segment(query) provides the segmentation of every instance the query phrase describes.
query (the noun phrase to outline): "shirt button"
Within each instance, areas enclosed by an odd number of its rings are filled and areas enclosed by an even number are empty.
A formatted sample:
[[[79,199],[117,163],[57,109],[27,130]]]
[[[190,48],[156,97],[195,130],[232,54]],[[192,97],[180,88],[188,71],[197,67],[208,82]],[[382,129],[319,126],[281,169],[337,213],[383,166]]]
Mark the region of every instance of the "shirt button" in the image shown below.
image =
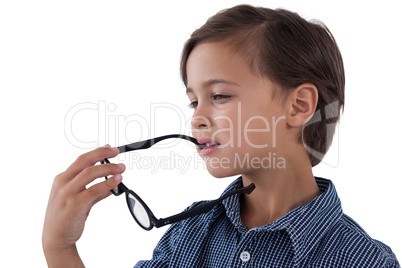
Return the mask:
[[[246,251],[243,251],[240,255],[240,259],[244,262],[246,262],[250,260],[250,253]]]

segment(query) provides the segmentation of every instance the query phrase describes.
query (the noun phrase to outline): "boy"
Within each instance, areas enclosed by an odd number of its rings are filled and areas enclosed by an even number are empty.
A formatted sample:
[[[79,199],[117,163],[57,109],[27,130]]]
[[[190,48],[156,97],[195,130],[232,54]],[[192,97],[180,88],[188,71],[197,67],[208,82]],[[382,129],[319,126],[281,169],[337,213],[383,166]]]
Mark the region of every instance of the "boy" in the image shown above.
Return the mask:
[[[136,267],[376,267],[399,267],[399,263],[389,247],[371,238],[351,219],[343,213],[332,181],[312,176],[312,167],[318,164],[328,149],[334,133],[333,125],[339,118],[344,102],[344,73],[341,55],[331,34],[323,25],[307,22],[296,14],[283,10],[273,10],[242,5],[220,12],[208,20],[204,26],[195,31],[184,47],[181,64],[181,73],[194,114],[192,122],[193,136],[208,147],[198,151],[205,161],[209,172],[216,177],[242,175],[227,188],[226,192],[254,183],[256,188],[250,195],[237,195],[226,199],[209,212],[173,224],[159,242],[150,261],[139,261]],[[117,156],[118,150],[106,146],[80,156],[66,171],[56,177],[50,198],[43,233],[43,246],[49,267],[84,266],[74,245],[82,233],[87,214],[94,204],[110,194],[110,190],[120,183],[125,166],[118,164],[93,165],[102,159]],[[107,175],[114,175],[111,179],[86,189],[85,186],[95,179]]]

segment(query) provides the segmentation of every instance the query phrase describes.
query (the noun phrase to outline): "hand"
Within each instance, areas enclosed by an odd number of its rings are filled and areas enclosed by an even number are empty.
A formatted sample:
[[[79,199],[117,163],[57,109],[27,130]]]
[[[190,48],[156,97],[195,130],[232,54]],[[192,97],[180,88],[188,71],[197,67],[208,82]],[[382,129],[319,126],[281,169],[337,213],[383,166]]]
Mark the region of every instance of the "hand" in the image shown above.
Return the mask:
[[[115,157],[119,153],[118,149],[106,146],[94,150],[78,157],[76,161],[64,172],[58,175],[54,180],[50,196],[46,213],[42,237],[43,248],[49,267],[53,264],[59,265],[54,262],[56,259],[61,265],[63,257],[72,261],[72,255],[80,261],[78,253],[76,250],[75,244],[83,233],[85,222],[93,205],[111,194],[110,190],[114,188],[121,182],[122,178],[121,174],[125,169],[124,164],[112,164],[94,165],[105,158],[110,158]],[[114,175],[107,180],[93,185],[88,188],[86,186],[96,179],[110,175]]]

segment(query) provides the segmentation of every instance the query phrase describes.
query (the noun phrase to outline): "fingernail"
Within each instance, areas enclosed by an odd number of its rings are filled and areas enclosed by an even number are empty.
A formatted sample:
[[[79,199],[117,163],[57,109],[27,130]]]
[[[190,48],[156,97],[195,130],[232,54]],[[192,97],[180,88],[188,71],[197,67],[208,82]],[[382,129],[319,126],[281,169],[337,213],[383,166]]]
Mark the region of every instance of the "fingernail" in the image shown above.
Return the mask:
[[[112,147],[111,149],[116,152],[119,152],[119,149],[116,147]]]
[[[110,148],[112,147],[108,144],[107,144],[102,147],[106,148]]]
[[[122,176],[119,174],[114,176],[114,180],[117,182],[120,182],[122,180]]]

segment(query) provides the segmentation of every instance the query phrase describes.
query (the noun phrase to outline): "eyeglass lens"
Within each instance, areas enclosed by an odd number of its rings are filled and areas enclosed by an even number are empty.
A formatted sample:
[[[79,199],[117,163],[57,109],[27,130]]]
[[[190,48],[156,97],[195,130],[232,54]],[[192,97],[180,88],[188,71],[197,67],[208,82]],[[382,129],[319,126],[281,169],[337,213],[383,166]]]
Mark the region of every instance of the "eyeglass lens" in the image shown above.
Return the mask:
[[[149,217],[145,209],[141,203],[130,193],[127,195],[129,206],[129,207],[134,216],[137,220],[139,224],[143,226],[145,228],[150,228],[151,224]]]

